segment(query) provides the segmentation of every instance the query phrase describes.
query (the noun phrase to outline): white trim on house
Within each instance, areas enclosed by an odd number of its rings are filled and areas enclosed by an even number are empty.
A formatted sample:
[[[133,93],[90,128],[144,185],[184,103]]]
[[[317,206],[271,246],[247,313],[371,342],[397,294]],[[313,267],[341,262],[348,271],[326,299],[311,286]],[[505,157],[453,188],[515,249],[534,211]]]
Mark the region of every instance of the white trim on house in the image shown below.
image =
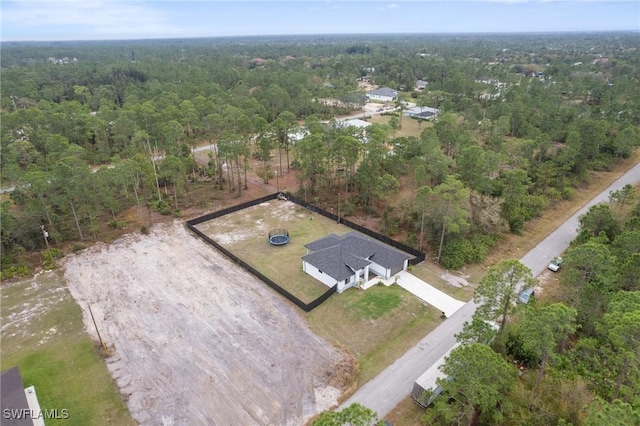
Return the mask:
[[[302,257],[303,265],[303,271],[330,287],[338,285],[337,291],[340,293],[348,288],[369,280],[370,271],[384,279],[389,279],[397,273],[407,269],[409,255],[380,242],[366,237],[355,232],[350,232],[341,236],[332,234],[306,245],[307,254]]]
[[[375,100],[385,102],[393,102],[397,101],[399,92],[393,89],[387,87],[383,87],[366,93],[367,98],[371,100]]]

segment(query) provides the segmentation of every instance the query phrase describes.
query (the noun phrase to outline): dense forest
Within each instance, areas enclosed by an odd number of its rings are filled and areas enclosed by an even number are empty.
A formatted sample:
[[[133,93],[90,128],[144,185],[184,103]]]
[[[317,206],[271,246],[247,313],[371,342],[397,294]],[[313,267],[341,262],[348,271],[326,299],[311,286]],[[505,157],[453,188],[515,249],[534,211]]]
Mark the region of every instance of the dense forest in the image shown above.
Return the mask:
[[[1,130],[2,172],[1,224],[2,278],[29,272],[34,252],[49,265],[66,245],[100,240],[103,230],[124,228],[131,208],[180,217],[184,206],[203,194],[192,189],[205,186],[207,196],[237,197],[246,189],[249,172],[267,183],[286,170],[297,175],[299,195],[325,207],[340,207],[344,215],[364,214],[379,218],[380,231],[432,253],[431,257],[448,269],[483,260],[502,232],[522,233],[526,222],[539,216],[557,201],[570,198],[593,170],[606,170],[640,146],[640,36],[636,34],[488,35],[484,36],[322,36],[104,42],[2,43]],[[491,268],[477,287],[475,299],[483,305],[458,338],[466,343],[452,353],[444,372],[455,379],[441,382],[450,398],[441,398],[425,414],[428,424],[533,424],[616,425],[640,423],[640,197],[634,187],[627,187],[610,195],[610,203],[595,206],[581,220],[580,234],[566,253],[561,292],[555,303],[507,304],[517,295],[504,277],[531,282],[530,272],[516,261],[504,261]],[[386,124],[373,124],[365,129],[340,126],[337,117],[360,112],[364,102],[363,80],[400,91]],[[437,119],[419,124],[419,135],[397,136],[409,118],[402,113],[410,103],[439,109]],[[197,162],[193,148],[214,143],[207,162]],[[500,321],[497,334],[486,329],[488,322]],[[422,89],[415,88],[418,80],[429,83]]]
[[[576,34],[572,35],[452,36],[362,36],[272,37],[113,42],[2,43],[2,187],[12,189],[2,199],[2,227],[3,273],[20,262],[20,254],[69,241],[99,240],[102,226],[118,227],[126,210],[136,206],[179,216],[182,201],[190,197],[190,186],[208,183],[212,191],[242,194],[249,170],[267,182],[279,171],[296,170],[301,195],[321,205],[336,205],[335,192],[344,193],[344,215],[358,211],[381,218],[380,230],[421,248],[432,248],[438,261],[450,269],[482,259],[500,231],[521,232],[525,223],[539,215],[556,200],[569,198],[592,170],[606,170],[618,159],[628,157],[640,143],[639,37],[635,34]],[[360,110],[364,95],[357,82],[364,77],[376,85],[401,91],[390,122],[368,126],[365,137],[358,128],[338,126],[333,118]],[[440,109],[440,116],[414,136],[396,136],[406,118],[402,113],[408,102]],[[191,148],[211,142],[217,146],[207,164],[197,163]],[[415,89],[417,79],[429,82],[424,90]],[[304,134],[299,141],[292,134]]]
[[[474,298],[480,305],[471,322],[466,324],[458,339],[463,344],[452,352],[443,369],[450,379],[440,381],[446,397],[437,399],[432,409],[427,410],[425,417],[426,424],[443,424],[620,425],[638,424],[640,420],[640,282],[640,205],[637,191],[629,185],[611,194],[609,203],[594,206],[580,219],[580,233],[566,253],[566,270],[561,277],[561,291],[556,300],[523,305],[507,303],[517,298],[517,283],[532,283],[531,272],[516,260],[506,260],[490,268],[476,290]]]

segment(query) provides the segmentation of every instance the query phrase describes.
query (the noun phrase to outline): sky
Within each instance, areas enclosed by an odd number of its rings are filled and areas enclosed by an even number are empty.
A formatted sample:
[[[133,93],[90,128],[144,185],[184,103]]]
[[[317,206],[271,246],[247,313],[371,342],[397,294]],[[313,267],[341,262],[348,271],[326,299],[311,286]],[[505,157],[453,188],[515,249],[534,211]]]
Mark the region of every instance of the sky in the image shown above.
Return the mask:
[[[358,0],[320,1],[299,0],[281,1],[258,0],[250,1],[189,0],[183,1],[155,0],[0,0],[1,41],[109,40],[313,34],[434,33],[572,32],[581,31],[640,31],[640,0],[470,0],[462,1],[424,0],[404,1]]]

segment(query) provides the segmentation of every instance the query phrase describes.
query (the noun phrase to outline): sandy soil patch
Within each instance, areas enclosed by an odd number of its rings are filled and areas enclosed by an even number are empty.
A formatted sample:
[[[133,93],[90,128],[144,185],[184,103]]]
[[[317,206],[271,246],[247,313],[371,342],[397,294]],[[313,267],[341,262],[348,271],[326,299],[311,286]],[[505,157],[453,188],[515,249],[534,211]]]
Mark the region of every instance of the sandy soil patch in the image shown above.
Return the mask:
[[[50,271],[38,273],[30,279],[30,285],[23,290],[20,295],[21,303],[14,303],[12,299],[17,297],[11,292],[7,290],[13,285],[22,285],[22,281],[3,286],[2,298],[3,320],[0,329],[2,336],[8,336],[13,337],[17,336],[24,337],[29,333],[29,324],[34,318],[38,318],[44,316],[56,305],[64,301],[69,296],[64,287],[50,286],[46,286],[38,280],[39,275],[51,276],[55,274]],[[57,333],[57,328],[52,328],[48,330],[41,330],[40,340],[37,344],[45,343],[49,338]],[[34,297],[37,293],[38,297]]]
[[[451,285],[455,287],[462,288],[469,286],[469,282],[466,280],[470,276],[457,272],[458,273],[453,273],[447,270],[439,274],[439,277],[447,282]]]
[[[90,303],[101,334],[113,354],[107,361],[109,369],[126,398],[132,415],[140,424],[300,424],[336,403],[341,392],[335,388],[344,378],[338,376],[344,365],[352,363],[350,358],[311,332],[295,308],[262,283],[224,257],[214,249],[188,233],[180,221],[169,225],[156,226],[149,236],[127,236],[111,245],[99,244],[66,259],[64,269],[71,293],[83,308],[85,326],[93,337],[97,337],[86,306]]]

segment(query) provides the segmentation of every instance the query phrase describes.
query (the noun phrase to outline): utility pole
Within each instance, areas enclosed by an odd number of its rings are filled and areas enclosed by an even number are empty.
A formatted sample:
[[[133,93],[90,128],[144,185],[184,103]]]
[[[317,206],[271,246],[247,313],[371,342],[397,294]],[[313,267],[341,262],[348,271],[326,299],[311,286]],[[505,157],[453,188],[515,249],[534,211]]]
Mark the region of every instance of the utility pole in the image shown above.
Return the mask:
[[[420,237],[419,246],[419,251],[422,251],[423,238],[424,228],[424,218],[425,214],[423,210],[421,217]]]
[[[107,348],[102,339],[98,329],[97,326],[90,304],[88,304],[88,308],[94,325],[97,335],[106,355],[109,356],[109,352]]]
[[[439,249],[437,259],[437,263],[439,266],[443,246],[445,231],[446,221],[443,221],[442,231],[440,241]]]
[[[46,244],[47,250],[50,250],[50,248],[48,240],[49,234],[45,229],[45,225],[41,225],[41,229],[43,232],[43,236]]]
[[[340,220],[341,214],[341,194],[342,193],[338,192],[338,216],[337,223],[339,223],[342,221]]]
[[[41,229],[43,233],[43,235],[47,249],[50,259],[51,267],[53,267],[53,257],[51,252],[49,243],[48,238],[49,238],[49,234],[45,229],[45,225],[41,225]]]

